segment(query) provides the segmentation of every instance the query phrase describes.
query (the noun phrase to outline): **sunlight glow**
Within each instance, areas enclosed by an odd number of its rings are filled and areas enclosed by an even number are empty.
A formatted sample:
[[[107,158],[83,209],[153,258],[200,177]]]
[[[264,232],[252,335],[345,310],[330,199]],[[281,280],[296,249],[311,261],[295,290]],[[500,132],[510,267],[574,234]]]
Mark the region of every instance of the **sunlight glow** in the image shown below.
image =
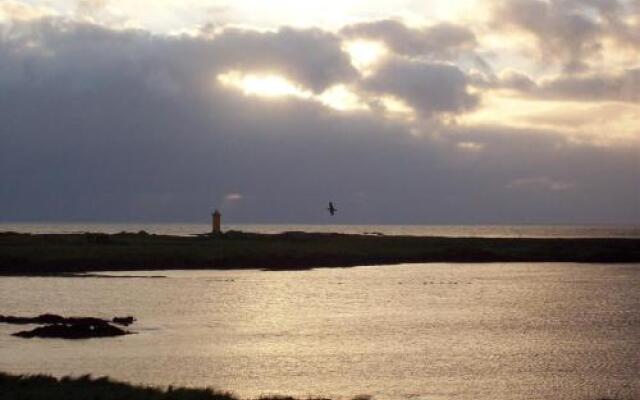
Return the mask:
[[[474,112],[459,117],[458,122],[464,126],[495,125],[510,126],[515,128],[544,130],[565,134],[573,142],[602,146],[607,146],[617,143],[640,142],[640,105],[614,102],[584,102],[564,100],[546,100],[530,99],[497,93],[484,95],[483,107]]]
[[[350,55],[352,65],[362,73],[365,74],[371,73],[373,68],[388,54],[388,50],[381,42],[365,40],[346,41],[342,49]]]
[[[383,96],[378,99],[388,116],[395,118],[409,120],[414,120],[416,117],[416,113],[414,109],[403,100],[393,96]]]
[[[284,97],[289,96],[301,98],[312,98],[312,93],[298,86],[281,76],[273,74],[246,74],[236,71],[230,71],[217,76],[217,80],[225,86],[234,87],[240,90],[246,95],[252,95],[266,97]]]
[[[13,0],[7,0],[3,1],[0,1],[0,23],[6,23],[12,21],[26,21],[49,16],[53,16],[57,14],[55,10],[45,5],[32,5],[23,3]]]
[[[370,110],[369,106],[353,91],[348,87],[344,85],[335,85],[326,90],[318,96],[318,100],[325,105],[336,110],[345,111]]]
[[[401,17],[409,22],[413,20],[421,22],[436,20],[447,20],[454,21],[476,16],[479,10],[487,9],[485,4],[476,0],[330,0],[319,2],[305,2],[289,0],[238,0],[234,1],[214,0],[82,0],[0,0],[0,11],[4,4],[13,9],[20,7],[19,13],[23,15],[31,9],[48,9],[47,15],[53,14],[71,18],[79,17],[84,18],[89,17],[98,24],[135,26],[140,28],[163,33],[193,30],[212,21],[222,25],[244,25],[260,29],[276,29],[281,26],[306,27],[317,27],[336,31],[347,24],[359,22],[364,19],[373,20],[385,19],[391,16]],[[476,6],[478,2],[482,7]]]
[[[320,94],[316,94],[279,75],[271,73],[265,74],[245,73],[235,70],[233,70],[217,75],[217,81],[224,86],[241,91],[244,95],[262,97],[268,99],[291,97],[318,102],[327,107],[340,111],[366,111],[370,109],[366,102],[351,88],[343,84],[338,84],[328,88]]]

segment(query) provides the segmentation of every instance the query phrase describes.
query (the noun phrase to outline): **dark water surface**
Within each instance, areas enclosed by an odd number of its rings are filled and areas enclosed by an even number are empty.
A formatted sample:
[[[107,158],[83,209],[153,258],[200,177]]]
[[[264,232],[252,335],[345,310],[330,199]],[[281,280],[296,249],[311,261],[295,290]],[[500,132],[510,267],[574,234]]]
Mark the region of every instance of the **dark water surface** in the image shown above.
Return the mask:
[[[0,314],[30,315],[48,312],[106,317],[134,314],[140,320],[132,327],[140,333],[124,337],[78,341],[21,339],[9,335],[22,327],[0,324],[0,370],[18,373],[84,374],[107,375],[129,382],[162,385],[215,386],[249,398],[268,393],[343,398],[366,393],[377,399],[555,399],[640,398],[640,265],[500,263],[492,264],[422,264],[344,269],[322,269],[298,272],[225,271],[168,271],[134,274],[167,275],[165,279],[117,278],[70,278],[0,277]]]

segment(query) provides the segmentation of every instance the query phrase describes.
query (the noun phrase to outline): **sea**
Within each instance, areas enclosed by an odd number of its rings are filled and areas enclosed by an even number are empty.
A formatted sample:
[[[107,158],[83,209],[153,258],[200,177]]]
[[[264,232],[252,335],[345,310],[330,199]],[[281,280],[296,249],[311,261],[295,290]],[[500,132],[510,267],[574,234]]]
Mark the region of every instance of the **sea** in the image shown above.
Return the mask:
[[[303,271],[264,271],[258,270],[109,272],[79,277],[0,277],[0,314],[26,316],[49,313],[77,316],[111,317],[133,315],[138,320],[130,327],[136,334],[114,338],[81,340],[23,339],[10,335],[26,326],[0,324],[0,371],[27,374],[106,376],[140,385],[210,387],[232,392],[245,399],[274,394],[342,400],[359,396],[377,399],[561,400],[640,399],[640,264],[514,263],[426,263],[344,268],[321,268]],[[227,229],[273,233],[293,230],[449,236],[526,237],[638,237],[637,227],[513,227],[267,226],[242,225]],[[208,225],[94,224],[1,224],[0,230],[55,233],[140,231],[186,235],[207,231]]]

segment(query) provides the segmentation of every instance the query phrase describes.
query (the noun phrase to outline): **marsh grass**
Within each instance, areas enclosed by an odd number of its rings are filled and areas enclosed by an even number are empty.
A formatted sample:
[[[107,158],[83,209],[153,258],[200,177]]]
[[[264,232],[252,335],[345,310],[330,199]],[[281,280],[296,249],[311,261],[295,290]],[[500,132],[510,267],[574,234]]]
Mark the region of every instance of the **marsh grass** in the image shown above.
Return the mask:
[[[140,233],[100,234],[49,234],[35,235],[6,232],[0,234],[0,274],[51,274],[113,270],[212,269],[258,268],[267,269],[306,269],[316,267],[337,267],[417,262],[640,262],[640,239],[548,239],[504,238],[459,238],[328,234],[295,232],[275,235],[234,232],[213,236],[207,235],[184,237]]]
[[[0,373],[0,400],[7,400],[241,400],[230,392],[219,391],[211,388],[178,388],[170,386],[166,389],[154,387],[136,385],[115,381],[107,377],[101,377],[95,378],[89,375],[77,377],[69,377],[57,378],[45,375],[15,375]],[[299,400],[292,397],[284,396],[265,396],[259,400]],[[311,398],[307,400],[323,400]]]

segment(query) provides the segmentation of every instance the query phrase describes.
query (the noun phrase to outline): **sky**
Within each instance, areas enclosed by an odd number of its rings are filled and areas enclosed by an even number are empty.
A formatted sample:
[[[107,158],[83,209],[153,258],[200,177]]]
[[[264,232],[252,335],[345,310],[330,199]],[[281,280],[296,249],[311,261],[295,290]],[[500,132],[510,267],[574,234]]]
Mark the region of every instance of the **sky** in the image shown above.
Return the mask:
[[[317,2],[240,0],[231,1],[165,0],[0,0],[0,221],[100,221],[207,222],[213,209],[220,208],[225,222],[244,223],[429,224],[640,224],[640,0],[326,0]],[[324,210],[331,200],[339,211],[333,218]]]

